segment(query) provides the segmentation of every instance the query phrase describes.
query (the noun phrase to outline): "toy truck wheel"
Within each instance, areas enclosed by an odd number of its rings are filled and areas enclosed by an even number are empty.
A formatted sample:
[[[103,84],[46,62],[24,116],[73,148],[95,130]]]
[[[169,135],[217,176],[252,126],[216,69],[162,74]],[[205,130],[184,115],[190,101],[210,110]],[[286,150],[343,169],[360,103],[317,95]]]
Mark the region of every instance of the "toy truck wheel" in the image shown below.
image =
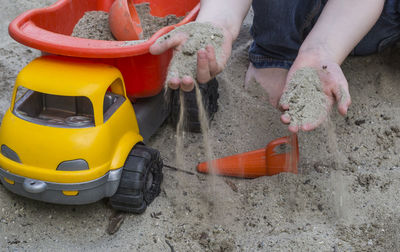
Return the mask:
[[[214,78],[206,84],[200,84],[199,86],[202,96],[202,101],[209,121],[211,121],[218,109],[218,100],[219,96],[218,89],[218,81]],[[197,104],[195,91],[194,89],[190,92],[185,92],[184,94],[185,110],[186,108],[185,117],[184,129],[191,132],[201,132],[200,122],[198,117],[199,111]],[[174,126],[176,126],[179,120],[180,109],[179,90],[173,90],[171,96],[171,121]]]
[[[163,163],[160,157],[160,153],[156,150],[146,146],[138,144],[133,148],[126,161],[123,169],[119,186],[116,193],[110,198],[111,206],[115,209],[127,212],[139,214],[144,212],[149,204],[160,194],[160,187],[163,177],[162,171]]]

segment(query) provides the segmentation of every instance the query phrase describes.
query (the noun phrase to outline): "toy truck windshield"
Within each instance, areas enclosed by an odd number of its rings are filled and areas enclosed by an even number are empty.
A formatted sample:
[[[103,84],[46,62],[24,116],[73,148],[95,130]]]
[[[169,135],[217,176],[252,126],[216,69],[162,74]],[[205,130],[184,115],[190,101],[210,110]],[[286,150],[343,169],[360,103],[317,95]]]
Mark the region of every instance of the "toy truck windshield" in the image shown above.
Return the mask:
[[[79,128],[94,127],[94,116],[92,103],[89,98],[82,96],[65,96],[42,93],[28,89],[15,103],[13,113],[18,117],[24,120],[37,124],[48,126],[66,128]],[[18,93],[22,91],[18,89]]]

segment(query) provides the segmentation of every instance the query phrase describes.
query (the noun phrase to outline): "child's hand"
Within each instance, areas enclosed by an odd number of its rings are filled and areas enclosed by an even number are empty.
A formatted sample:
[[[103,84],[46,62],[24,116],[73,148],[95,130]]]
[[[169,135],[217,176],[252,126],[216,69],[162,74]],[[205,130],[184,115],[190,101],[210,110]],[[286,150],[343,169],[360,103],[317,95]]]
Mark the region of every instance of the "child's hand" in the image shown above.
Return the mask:
[[[351,100],[348,88],[348,83],[339,65],[333,61],[324,56],[316,55],[299,54],[293,65],[289,71],[286,82],[286,85],[297,70],[304,67],[311,67],[317,70],[322,84],[322,88],[327,98],[327,104],[326,108],[328,113],[321,114],[322,116],[313,122],[302,125],[292,125],[288,127],[291,132],[296,132],[300,130],[307,131],[315,129],[327,119],[326,116],[328,116],[333,104],[336,102],[340,114],[346,115],[348,108],[351,104]],[[290,117],[286,115],[281,115],[281,122],[288,124],[291,122]],[[289,110],[289,104],[281,104],[281,108],[284,110]]]
[[[323,92],[326,94],[328,100],[327,109],[330,110],[333,104],[337,102],[339,111],[342,115],[346,114],[351,101],[348,89],[348,83],[340,67],[340,65],[358,43],[367,33],[377,21],[382,11],[385,1],[383,0],[355,0],[351,1],[343,0],[337,0],[333,1],[328,1],[319,17],[317,22],[301,46],[299,53],[288,75],[288,81],[296,70],[305,67],[312,67],[318,70],[319,76],[322,83]],[[300,129],[306,131],[314,129],[322,123],[326,118],[319,118],[315,122],[293,127],[289,126],[289,131],[296,132]],[[282,115],[281,120],[285,123],[289,123],[291,119]],[[282,109],[288,109],[287,104],[283,104]]]
[[[222,52],[217,60],[215,49],[210,45],[206,45],[206,47],[197,51],[197,69],[196,78],[199,83],[206,83],[223,70],[231,53],[233,36],[224,28],[220,26],[215,26],[220,28],[224,37],[222,47]],[[193,38],[189,38],[187,33],[181,32],[176,32],[172,31],[169,38],[165,40],[157,40],[150,48],[150,53],[156,55],[161,54],[169,49],[174,48],[175,52],[182,50],[183,46]],[[190,75],[177,77],[178,73],[170,73],[167,78],[166,82],[170,88],[175,89],[181,88],[184,91],[190,91],[193,89],[195,80]],[[163,36],[168,38],[168,33],[167,36]],[[177,64],[185,64],[181,63]]]

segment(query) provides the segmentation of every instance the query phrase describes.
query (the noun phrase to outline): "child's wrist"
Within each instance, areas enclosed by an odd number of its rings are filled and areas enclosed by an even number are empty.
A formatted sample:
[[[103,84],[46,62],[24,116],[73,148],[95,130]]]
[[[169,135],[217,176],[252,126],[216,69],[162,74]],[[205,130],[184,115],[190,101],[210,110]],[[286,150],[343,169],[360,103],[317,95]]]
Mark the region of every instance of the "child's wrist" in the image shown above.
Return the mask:
[[[230,17],[230,15],[226,16],[222,15],[219,16],[211,15],[211,11],[210,13],[205,11],[204,12],[200,11],[200,12],[197,18],[196,17],[196,22],[206,23],[210,23],[214,25],[223,29],[224,34],[228,33],[230,37],[231,40],[234,40],[238,35],[240,30],[240,26],[241,22],[239,20],[235,20],[235,17]]]
[[[296,61],[301,61],[303,65],[304,64],[311,64],[317,62],[334,62],[338,64],[342,63],[338,61],[332,53],[330,49],[325,46],[321,45],[311,46],[307,45],[303,45],[300,49],[297,56]]]
[[[231,27],[227,27],[226,24],[225,24],[219,20],[216,20],[212,18],[202,17],[203,18],[198,18],[197,17],[196,22],[203,23],[209,23],[221,29],[223,33],[225,38],[223,39],[227,39],[231,40],[231,43],[234,39],[234,31],[232,31]]]

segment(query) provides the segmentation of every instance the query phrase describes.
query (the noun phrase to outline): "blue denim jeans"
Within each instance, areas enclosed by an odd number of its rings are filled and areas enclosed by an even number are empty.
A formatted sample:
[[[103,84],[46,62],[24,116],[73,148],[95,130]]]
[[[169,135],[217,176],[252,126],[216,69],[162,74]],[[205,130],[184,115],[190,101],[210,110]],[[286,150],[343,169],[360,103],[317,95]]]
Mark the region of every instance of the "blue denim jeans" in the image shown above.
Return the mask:
[[[254,41],[249,50],[249,56],[250,60],[256,68],[290,68],[297,55],[299,48],[317,20],[328,0],[253,0],[254,19],[251,31]],[[378,21],[369,32],[352,51],[351,55],[366,55],[381,51],[385,48],[393,44],[400,39],[400,0],[386,0],[383,11]]]

